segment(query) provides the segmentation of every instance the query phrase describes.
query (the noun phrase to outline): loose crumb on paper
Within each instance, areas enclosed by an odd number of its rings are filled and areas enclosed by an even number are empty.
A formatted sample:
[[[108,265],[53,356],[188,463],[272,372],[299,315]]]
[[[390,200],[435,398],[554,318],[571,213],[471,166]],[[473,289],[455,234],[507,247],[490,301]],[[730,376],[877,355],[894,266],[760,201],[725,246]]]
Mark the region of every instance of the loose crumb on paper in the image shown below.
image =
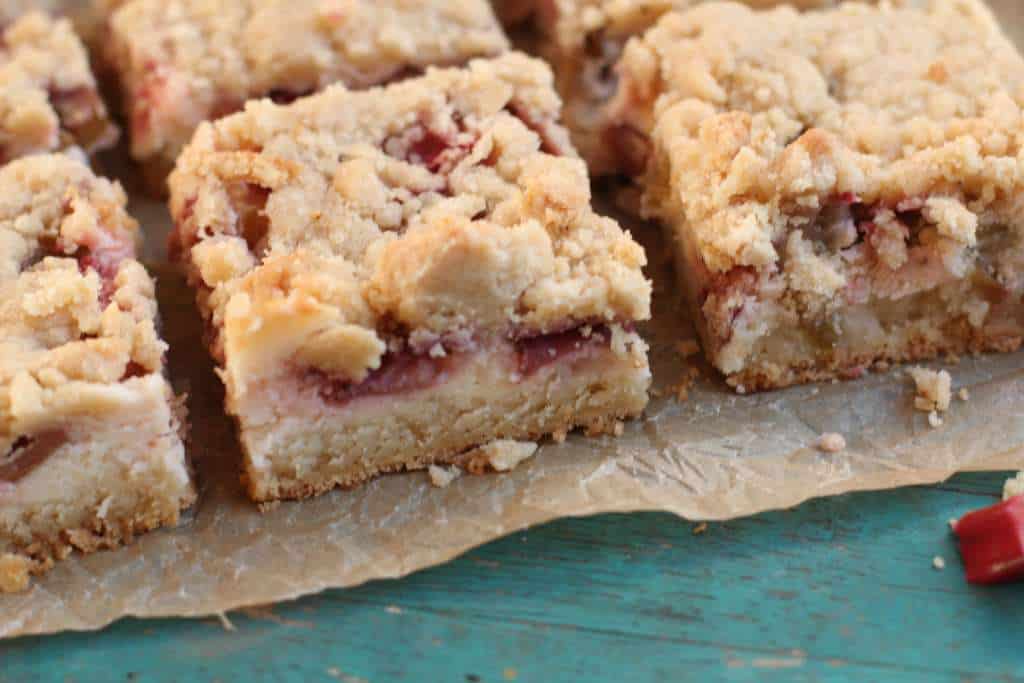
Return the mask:
[[[939,556],[935,556],[933,559],[932,564],[935,569],[940,571],[946,568],[946,563],[943,557]]]
[[[0,593],[11,592],[19,592],[27,589],[30,581],[31,562],[22,556],[11,554],[0,554]]]
[[[491,470],[499,472],[507,472],[515,469],[518,465],[532,457],[538,449],[538,443],[508,440],[496,440],[480,447],[468,453],[462,463],[465,470],[473,474],[481,474]]]
[[[934,414],[948,411],[951,401],[951,377],[946,370],[937,371],[919,367],[913,367],[908,370],[916,386],[916,395],[914,401],[914,406],[917,410]],[[929,422],[935,426],[935,420],[929,414]]]
[[[1024,496],[1024,470],[1006,482],[1003,495],[1004,500],[1008,500],[1016,496]]]
[[[442,488],[446,487],[463,474],[463,470],[457,466],[453,466],[447,467],[435,465],[428,466],[428,474],[432,484],[436,487]]]
[[[814,444],[815,448],[826,453],[838,453],[846,449],[846,439],[840,434],[832,432],[828,432],[820,435]]]
[[[962,387],[958,392],[958,396],[960,400],[966,402],[970,399],[970,395],[968,390],[966,387]]]

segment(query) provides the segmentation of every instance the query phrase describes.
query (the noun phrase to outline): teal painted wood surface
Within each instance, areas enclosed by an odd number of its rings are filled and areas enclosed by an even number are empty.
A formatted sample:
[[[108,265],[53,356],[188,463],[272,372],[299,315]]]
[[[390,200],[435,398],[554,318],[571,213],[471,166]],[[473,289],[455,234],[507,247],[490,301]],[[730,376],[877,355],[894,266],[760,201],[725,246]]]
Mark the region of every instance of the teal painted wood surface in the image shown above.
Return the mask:
[[[961,475],[943,486],[844,496],[744,520],[710,525],[705,534],[693,535],[693,525],[665,514],[610,515],[557,522],[489,544],[445,566],[423,571],[403,580],[377,582],[356,589],[329,592],[292,603],[228,615],[235,631],[229,631],[217,620],[123,621],[100,633],[21,639],[0,644],[0,681],[336,681],[575,681],[784,680],[891,681],[1024,681],[1024,585],[982,590],[966,585],[946,520],[995,501],[1005,476],[992,474]],[[935,555],[947,560],[944,572],[931,567]]]

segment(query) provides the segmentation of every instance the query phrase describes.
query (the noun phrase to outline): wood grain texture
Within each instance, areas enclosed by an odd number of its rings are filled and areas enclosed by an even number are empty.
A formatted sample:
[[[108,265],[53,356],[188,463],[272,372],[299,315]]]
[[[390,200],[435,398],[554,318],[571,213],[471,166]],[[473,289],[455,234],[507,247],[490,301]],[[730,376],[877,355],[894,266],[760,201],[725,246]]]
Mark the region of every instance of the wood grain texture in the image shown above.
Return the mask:
[[[178,681],[182,680],[363,681],[598,681],[651,680],[1024,681],[1024,585],[982,590],[966,585],[946,520],[995,501],[1003,475],[961,475],[944,486],[845,496],[812,502],[793,510],[710,526],[705,534],[693,535],[693,525],[666,514],[609,515],[557,522],[489,544],[448,565],[424,571],[400,581],[385,581],[346,591],[334,591],[286,605],[228,615],[235,631],[226,631],[219,621],[123,621],[101,633],[23,639],[0,644],[0,681]],[[931,567],[936,554],[948,562],[944,572]]]

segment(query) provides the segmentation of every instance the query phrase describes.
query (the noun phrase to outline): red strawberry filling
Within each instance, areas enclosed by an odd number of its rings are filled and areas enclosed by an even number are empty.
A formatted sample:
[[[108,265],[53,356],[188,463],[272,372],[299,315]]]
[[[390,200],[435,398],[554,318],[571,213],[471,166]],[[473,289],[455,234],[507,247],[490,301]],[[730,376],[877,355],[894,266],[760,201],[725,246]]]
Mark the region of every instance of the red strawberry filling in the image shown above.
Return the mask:
[[[343,405],[360,398],[388,395],[398,395],[431,388],[444,383],[468,361],[474,352],[471,348],[447,351],[444,355],[412,350],[408,345],[404,350],[388,352],[383,358],[380,367],[374,370],[360,383],[334,376],[315,368],[306,368],[301,371],[300,381],[307,386],[313,386],[324,401],[336,405]],[[516,378],[521,379],[529,378],[545,367],[560,362],[569,362],[598,355],[610,346],[611,332],[606,326],[588,327],[583,326],[563,331],[520,338],[511,342]]]
[[[0,457],[0,482],[7,482],[14,483],[25,477],[40,465],[67,441],[66,434],[60,430],[52,430],[30,436],[24,435],[17,438],[8,452]]]

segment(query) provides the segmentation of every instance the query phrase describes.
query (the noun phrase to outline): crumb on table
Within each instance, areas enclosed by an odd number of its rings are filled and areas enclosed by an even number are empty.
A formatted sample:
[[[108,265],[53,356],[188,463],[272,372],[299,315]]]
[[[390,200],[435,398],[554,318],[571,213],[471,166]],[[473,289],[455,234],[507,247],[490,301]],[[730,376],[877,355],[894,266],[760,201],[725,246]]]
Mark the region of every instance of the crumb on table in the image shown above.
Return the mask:
[[[941,570],[945,569],[946,565],[944,558],[940,556],[935,556],[932,561],[933,567],[937,570]]]

